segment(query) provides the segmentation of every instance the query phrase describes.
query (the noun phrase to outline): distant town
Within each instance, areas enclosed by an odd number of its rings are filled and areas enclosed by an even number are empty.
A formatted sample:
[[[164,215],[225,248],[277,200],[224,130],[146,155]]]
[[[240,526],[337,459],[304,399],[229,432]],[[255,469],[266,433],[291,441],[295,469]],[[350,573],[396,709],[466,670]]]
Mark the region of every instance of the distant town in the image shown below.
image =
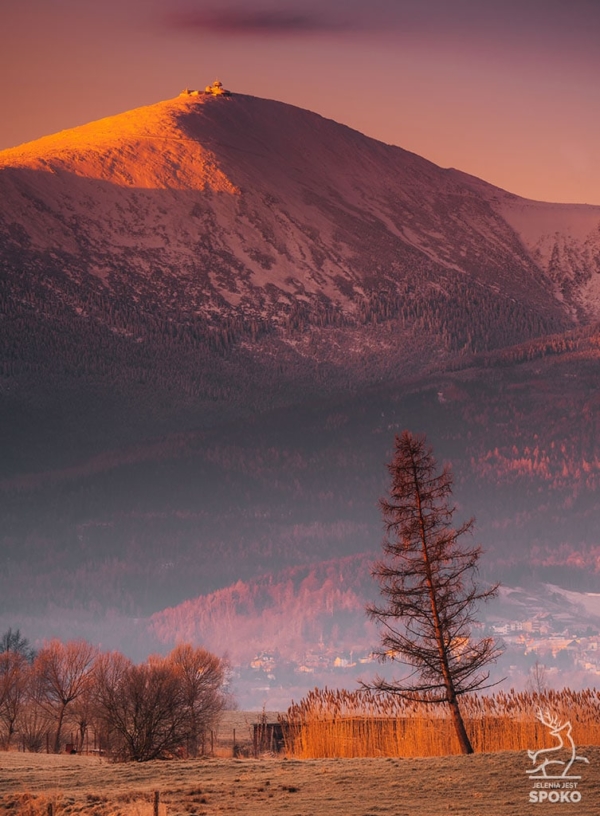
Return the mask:
[[[600,631],[594,619],[561,613],[555,615],[537,612],[522,620],[508,620],[489,615],[478,628],[477,634],[494,636],[505,646],[505,652],[493,675],[505,678],[504,685],[518,689],[525,688],[532,668],[536,663],[544,667],[544,676],[549,687],[594,685],[596,676],[600,676]],[[354,689],[359,678],[366,681],[377,674],[398,672],[398,667],[392,663],[380,664],[376,653],[359,646],[354,650],[339,650],[322,643],[295,657],[285,657],[276,650],[259,651],[250,662],[235,669],[233,677],[233,684],[242,701],[256,704],[261,695],[272,701],[289,698],[290,691],[298,695],[315,686],[334,685]]]

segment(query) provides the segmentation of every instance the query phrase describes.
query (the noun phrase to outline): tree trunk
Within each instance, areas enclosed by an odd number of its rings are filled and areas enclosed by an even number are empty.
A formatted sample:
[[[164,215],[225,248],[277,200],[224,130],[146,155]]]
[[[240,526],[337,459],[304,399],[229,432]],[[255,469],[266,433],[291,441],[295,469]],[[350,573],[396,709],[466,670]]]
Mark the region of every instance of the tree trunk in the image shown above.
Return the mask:
[[[448,702],[449,704],[452,718],[462,753],[465,754],[470,754],[474,753],[472,745],[468,736],[456,697]]]
[[[79,722],[78,748],[79,752],[82,752],[84,746],[87,729],[87,722]]]
[[[429,594],[433,621],[442,675],[446,689],[446,698],[448,702],[462,753],[467,755],[474,752],[465,728],[455,691],[454,683],[450,669],[439,613],[432,571],[424,517],[419,478],[417,472],[416,462],[413,457],[412,464],[416,504],[419,520],[422,554]]]
[[[55,741],[54,746],[54,753],[60,753],[60,745],[62,726],[65,710],[64,704],[60,712],[58,719]]]

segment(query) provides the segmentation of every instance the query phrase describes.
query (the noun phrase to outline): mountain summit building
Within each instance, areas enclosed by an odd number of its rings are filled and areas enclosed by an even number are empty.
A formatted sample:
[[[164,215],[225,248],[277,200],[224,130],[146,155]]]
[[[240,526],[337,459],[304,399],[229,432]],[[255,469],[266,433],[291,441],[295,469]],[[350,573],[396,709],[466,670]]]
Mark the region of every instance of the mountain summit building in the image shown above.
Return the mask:
[[[180,96],[199,96],[203,95],[212,96],[231,96],[231,92],[223,87],[223,84],[217,79],[210,85],[206,85],[204,92],[197,90],[192,90],[186,89],[181,92]]]

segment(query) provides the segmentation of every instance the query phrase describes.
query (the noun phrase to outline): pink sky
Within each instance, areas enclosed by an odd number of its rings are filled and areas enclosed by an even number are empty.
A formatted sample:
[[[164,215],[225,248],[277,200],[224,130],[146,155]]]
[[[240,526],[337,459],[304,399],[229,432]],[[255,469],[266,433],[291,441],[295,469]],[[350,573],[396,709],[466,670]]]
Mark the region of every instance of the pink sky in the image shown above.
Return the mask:
[[[112,114],[178,95],[183,87],[202,87],[218,76],[230,90],[275,99],[311,109],[379,139],[409,149],[445,167],[457,167],[521,195],[544,200],[600,204],[600,1],[588,0],[400,0],[236,0],[3,0],[0,9],[0,68],[1,84],[0,149]]]

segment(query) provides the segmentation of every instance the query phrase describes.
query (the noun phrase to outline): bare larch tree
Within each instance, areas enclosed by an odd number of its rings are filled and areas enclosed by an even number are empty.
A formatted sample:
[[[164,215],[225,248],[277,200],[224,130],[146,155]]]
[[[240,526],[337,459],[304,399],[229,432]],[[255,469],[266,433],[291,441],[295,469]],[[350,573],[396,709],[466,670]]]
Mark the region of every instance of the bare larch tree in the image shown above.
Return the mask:
[[[481,548],[465,545],[463,538],[472,531],[473,519],[455,529],[451,524],[455,508],[450,503],[452,492],[452,477],[448,467],[439,472],[431,449],[423,436],[414,436],[406,430],[395,440],[395,456],[388,466],[392,479],[389,498],[380,500],[387,534],[383,544],[385,557],[374,566],[372,573],[379,583],[384,604],[368,606],[367,612],[381,627],[380,659],[401,662],[411,669],[403,679],[389,681],[377,676],[367,687],[380,692],[398,694],[410,700],[428,703],[446,703],[449,707],[462,753],[474,752],[459,707],[459,696],[486,687],[490,676],[485,667],[499,656],[500,650],[492,637],[473,641],[471,634],[478,602],[486,601],[496,595],[498,587],[480,588],[475,580]]]

